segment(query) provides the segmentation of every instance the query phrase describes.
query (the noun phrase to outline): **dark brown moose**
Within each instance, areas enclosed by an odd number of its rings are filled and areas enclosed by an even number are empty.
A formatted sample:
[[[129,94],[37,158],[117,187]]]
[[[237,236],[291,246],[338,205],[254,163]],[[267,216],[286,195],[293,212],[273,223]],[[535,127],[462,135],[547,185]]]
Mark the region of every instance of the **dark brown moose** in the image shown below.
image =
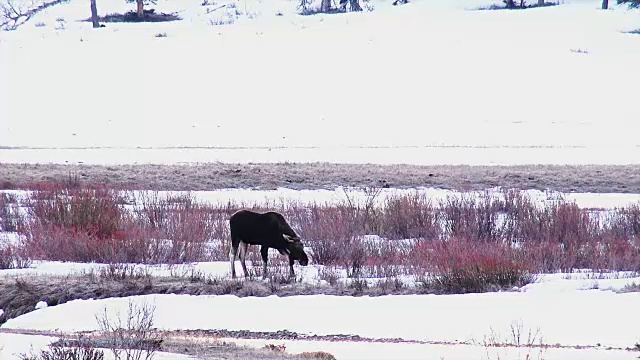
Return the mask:
[[[295,259],[303,266],[308,265],[308,257],[304,250],[300,238],[289,225],[281,214],[274,212],[259,213],[247,210],[239,210],[232,215],[230,219],[230,228],[232,244],[229,254],[231,265],[231,273],[233,278],[236,278],[235,265],[235,260],[240,247],[239,258],[246,278],[248,274],[245,262],[247,251],[249,245],[261,245],[260,251],[263,262],[263,277],[266,278],[267,274],[267,270],[268,248],[274,248],[283,255],[288,255],[291,278],[295,277],[293,266]]]

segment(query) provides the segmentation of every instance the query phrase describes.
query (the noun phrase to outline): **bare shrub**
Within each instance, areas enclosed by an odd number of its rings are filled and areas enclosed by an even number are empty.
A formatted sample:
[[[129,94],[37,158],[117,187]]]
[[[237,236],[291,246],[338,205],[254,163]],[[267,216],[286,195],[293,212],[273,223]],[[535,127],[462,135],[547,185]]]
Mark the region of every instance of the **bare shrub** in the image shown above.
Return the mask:
[[[63,3],[68,0],[56,0],[48,2],[42,1],[37,1],[33,0],[28,3],[22,3],[21,1],[5,0],[0,3],[0,30],[5,30],[10,31],[16,29],[28,21],[39,12],[49,7]]]
[[[112,318],[105,307],[104,312],[95,316],[102,334],[106,339],[108,347],[113,353],[116,360],[123,359],[131,360],[152,359],[155,352],[159,349],[162,342],[162,338],[158,332],[153,330],[155,306],[145,302],[137,304],[130,300],[128,304],[128,309],[127,314],[123,317],[120,313],[116,313]]]
[[[121,228],[119,231],[116,243],[118,246],[112,257],[104,260],[107,262],[140,263],[150,264],[165,263],[168,257],[167,242],[159,231],[147,224],[137,221],[133,216],[126,216],[121,223]]]
[[[334,268],[325,266],[320,269],[318,275],[319,279],[320,279],[325,281],[332,286],[336,286],[338,284],[338,280],[340,276],[339,272]]]
[[[498,215],[503,208],[503,203],[489,192],[484,192],[478,199],[470,193],[465,193],[453,196],[448,196],[446,200],[441,201],[440,206],[443,212],[445,228],[445,233],[448,237],[455,238],[484,241],[494,241],[501,238],[500,228],[497,226],[498,222]]]
[[[363,275],[363,268],[366,264],[367,258],[369,258],[365,240],[361,237],[353,237],[345,242],[342,255],[342,265],[346,268],[348,277],[358,277]]]
[[[178,13],[164,13],[160,12],[156,13],[154,9],[145,9],[143,12],[143,16],[138,16],[137,11],[131,11],[124,13],[110,13],[98,18],[100,22],[107,22],[118,23],[127,22],[131,23],[144,22],[165,22],[176,21],[181,19]],[[91,21],[91,18],[84,20],[87,21]]]
[[[367,290],[369,287],[367,280],[357,277],[355,277],[348,282],[347,288],[352,289],[356,294],[360,294]]]
[[[386,199],[383,207],[382,228],[383,228],[382,235],[387,238],[398,239],[425,238],[432,239],[437,239],[441,237],[441,230],[438,220],[438,212],[434,207],[430,200],[424,194],[420,194],[416,193],[408,195],[401,195],[391,196]]]
[[[447,241],[436,241],[422,245],[431,247],[427,253],[427,259],[417,259],[416,263],[425,266],[427,271],[431,274],[428,278],[430,282],[430,287],[439,292],[446,293],[460,293],[493,291],[524,285],[533,281],[534,277],[520,252],[504,244],[491,242],[479,243],[467,240],[452,239]]]
[[[296,278],[291,278],[289,272],[288,258],[280,255],[279,253],[272,250],[269,256],[267,274],[267,278],[271,284],[288,284],[296,281]],[[249,279],[253,280],[256,279],[264,279],[263,266],[252,266],[248,269],[249,273]],[[257,251],[258,247],[254,247],[254,249],[249,250],[248,258],[251,264],[262,264],[263,262],[259,251]]]
[[[362,276],[375,277],[392,277],[397,276],[405,272],[405,266],[412,248],[411,242],[407,240],[388,240],[380,238],[368,238],[364,241],[366,258],[364,266],[362,270]]]
[[[504,200],[503,207],[504,214],[501,232],[503,239],[512,243],[517,243],[532,240],[542,240],[547,238],[542,235],[543,226],[542,225],[545,220],[544,213],[525,193],[518,189],[502,189],[502,195]]]
[[[622,271],[640,271],[640,249],[627,239],[618,238],[606,236],[599,239],[588,242],[582,243],[575,253],[570,253],[564,256],[575,260],[574,268],[588,268],[601,271],[611,270]]]
[[[21,248],[15,246],[10,244],[0,244],[0,269],[9,269],[26,268],[30,266],[31,262],[26,256]]]
[[[142,206],[136,213],[143,226],[149,226],[157,235],[166,240],[165,254],[163,261],[174,263],[207,260],[207,242],[211,240],[214,234],[220,234],[222,226],[226,226],[226,222],[222,221],[219,212],[214,212],[208,207],[197,203],[193,197],[189,194],[181,196],[171,196],[162,200],[156,193],[145,193],[142,198]]]
[[[349,241],[356,236],[356,231],[354,223],[354,218],[355,214],[347,208],[340,206],[320,205],[312,204],[304,214],[299,214],[297,217],[301,235],[313,249],[313,259],[315,263],[323,265],[337,265],[342,261],[344,251]]]
[[[396,277],[386,278],[377,282],[376,287],[378,290],[385,294],[397,292],[401,291],[407,287],[400,278]]]
[[[377,199],[383,189],[379,187],[366,187],[363,189],[365,197],[363,203],[357,202],[349,192],[344,191],[346,200],[338,206],[352,214],[352,220],[359,234],[365,235],[368,234],[379,234],[381,227],[381,218],[382,212],[376,205]]]
[[[15,195],[4,193],[0,193],[0,231],[9,232],[13,232],[17,231],[18,227],[23,221],[18,209],[17,199],[16,199]]]
[[[322,265],[340,265],[347,268],[348,276],[362,276],[362,270],[370,256],[371,252],[366,240],[361,236],[363,223],[357,207],[342,204],[337,206],[312,204],[305,212],[299,211],[294,218],[298,223],[301,235],[313,250],[313,262]]]
[[[608,228],[612,235],[616,237],[628,239],[633,242],[638,241],[640,234],[640,203],[635,203],[622,208],[614,210],[616,211],[611,212],[607,220]]]
[[[129,264],[111,263],[105,267],[100,269],[99,273],[100,277],[110,280],[120,280],[133,279],[150,278],[151,274],[148,268],[141,267],[137,267],[133,264]]]
[[[103,188],[73,190],[69,189],[64,189],[49,191],[37,191],[28,201],[30,221],[49,227],[58,227],[77,230],[99,238],[107,238],[114,235],[118,229],[122,217],[123,211],[118,204],[118,197],[115,191]]]
[[[562,202],[551,206],[544,209],[547,213],[548,238],[559,242],[566,248],[576,246],[583,242],[588,242],[597,238],[600,233],[600,225],[597,220],[592,218],[587,211],[579,208],[576,203]]]
[[[286,347],[284,344],[276,345],[272,344],[268,344],[263,347],[266,350],[272,351],[278,353],[283,353],[283,355],[286,351]]]
[[[86,232],[75,229],[49,225],[33,222],[27,226],[24,232],[25,237],[24,242],[26,252],[30,258],[63,261],[70,261],[89,262],[96,261],[101,262],[108,261],[117,250],[116,243],[111,239],[101,239]]]
[[[22,354],[17,357],[22,360],[104,360],[104,351],[94,348],[89,341],[80,339],[71,343],[60,341],[50,345],[48,349],[42,350],[37,354]]]
[[[420,276],[431,267],[436,244],[453,240],[492,244],[511,251],[510,256],[522,256],[528,270],[535,271],[570,270],[576,268],[635,270],[640,267],[638,236],[640,229],[640,203],[609,211],[584,209],[559,197],[552,203],[543,204],[534,201],[521,190],[504,188],[501,192],[465,193],[432,203],[426,196],[415,193],[391,196],[379,202],[380,188],[367,188],[362,199],[357,199],[353,192],[345,191],[345,200],[337,204],[315,204],[287,203],[282,200],[253,204],[239,204],[231,203],[214,206],[199,204],[191,194],[162,196],[157,192],[143,192],[135,209],[128,211],[120,193],[101,187],[75,186],[71,174],[68,184],[44,182],[33,185],[36,189],[26,201],[29,219],[10,221],[23,236],[24,258],[72,261],[97,261],[111,263],[177,263],[208,260],[227,260],[229,245],[229,215],[241,207],[258,211],[273,210],[282,212],[311,249],[311,258],[316,264],[346,267],[349,276],[372,277],[395,276],[413,271]],[[17,205],[14,200],[0,195],[1,227],[6,228],[7,208]],[[259,254],[252,250],[249,260],[261,262]],[[275,257],[276,271],[282,263],[281,257]],[[10,210],[11,217],[19,212]]]
[[[317,351],[313,352],[303,352],[297,355],[300,357],[304,359],[328,360],[336,360],[335,356],[329,353],[322,351]]]
[[[479,344],[485,346],[487,359],[501,358],[518,359],[543,359],[545,350],[543,343],[543,338],[540,329],[525,328],[524,324],[522,320],[512,321],[508,329],[506,329],[506,335],[502,335],[491,327],[489,332]],[[539,347],[537,355],[532,353],[536,347]]]
[[[567,261],[562,245],[558,243],[549,241],[535,242],[531,241],[529,242],[523,242],[520,247],[527,264],[537,271],[542,272],[552,272],[560,270],[567,271],[571,271],[571,264],[575,261]]]

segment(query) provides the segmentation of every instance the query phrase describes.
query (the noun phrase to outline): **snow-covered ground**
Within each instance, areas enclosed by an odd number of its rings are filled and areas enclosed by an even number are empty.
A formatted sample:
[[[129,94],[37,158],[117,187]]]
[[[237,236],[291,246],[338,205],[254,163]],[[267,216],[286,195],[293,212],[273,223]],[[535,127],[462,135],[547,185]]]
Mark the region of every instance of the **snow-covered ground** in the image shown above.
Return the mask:
[[[639,82],[640,43],[637,35],[626,32],[640,27],[639,13],[611,3],[612,10],[599,10],[600,0],[567,0],[556,6],[520,11],[477,11],[472,9],[493,4],[494,0],[414,1],[402,6],[391,6],[389,0],[371,0],[372,12],[307,16],[297,15],[295,0],[221,0],[204,7],[201,0],[159,1],[156,11],[177,12],[183,21],[148,24],[109,24],[104,28],[92,30],[89,23],[77,21],[90,15],[85,1],[75,0],[49,9],[15,32],[0,32],[0,158],[4,162],[167,163],[221,161],[242,162],[307,161],[440,164],[607,163],[639,163],[640,145],[635,129],[640,110],[636,105],[634,86]],[[100,14],[133,10],[133,5],[120,1],[98,3]],[[227,26],[210,23],[233,22]]]
[[[0,162],[141,163],[319,161],[357,163],[474,164],[613,164],[640,163],[640,144],[636,129],[640,113],[634,89],[640,81],[640,37],[626,32],[640,28],[640,13],[611,3],[612,10],[599,10],[600,0],[566,0],[558,6],[520,11],[476,11],[471,9],[494,4],[492,0],[415,0],[396,8],[387,0],[371,0],[374,12],[305,16],[296,14],[296,0],[221,0],[203,7],[202,0],[159,0],[157,11],[178,12],[183,21],[151,24],[110,24],[96,31],[80,20],[90,16],[87,1],[72,0],[35,16],[31,21],[15,32],[0,32]],[[157,327],[165,329],[218,329],[284,330],[320,334],[354,334],[371,337],[391,337],[438,342],[479,341],[496,334],[508,342],[513,324],[521,324],[523,332],[539,330],[545,344],[597,346],[591,349],[522,349],[462,345],[298,342],[284,341],[290,351],[326,350],[341,359],[371,358],[484,359],[576,359],[635,359],[638,353],[605,348],[634,346],[640,339],[638,311],[639,293],[620,294],[613,291],[640,279],[626,276],[610,277],[588,274],[545,274],[535,283],[512,292],[459,295],[360,297],[310,296],[250,298],[223,296],[152,295],[132,298],[76,301],[41,309],[8,321],[1,329],[81,331],[96,329],[95,314],[105,309],[125,312],[128,301],[155,303]],[[305,192],[246,192],[230,190],[196,195],[210,201],[298,198],[302,201],[338,201],[342,190]],[[15,359],[14,354],[44,347],[53,338],[0,333],[0,359]],[[6,276],[33,274],[64,274],[104,266],[99,264],[35,263],[33,269],[0,272]],[[615,207],[638,201],[637,195],[569,194],[582,207]],[[183,269],[228,276],[228,263],[202,263]],[[97,1],[100,14],[129,11],[134,6],[123,1]],[[317,266],[298,269],[308,282],[317,281]],[[156,266],[149,271],[164,274],[178,271]],[[257,345],[262,340],[242,340]]]
[[[461,196],[462,192],[450,190],[424,187],[403,189],[393,188],[380,188],[378,193],[364,189],[339,187],[332,190],[297,190],[285,188],[280,188],[273,190],[235,189],[223,189],[208,191],[161,191],[155,192],[127,191],[123,192],[123,196],[133,202],[139,203],[142,196],[156,195],[160,198],[189,196],[199,202],[223,206],[230,203],[240,206],[276,206],[284,204],[337,204],[351,201],[357,204],[363,204],[371,200],[376,204],[382,204],[389,198],[406,195],[416,195],[423,196],[436,204],[450,197]],[[593,208],[610,209],[623,207],[640,202],[640,194],[614,193],[565,193],[530,189],[523,191],[523,195],[529,198],[535,203],[542,205],[549,204],[559,201],[575,202],[579,207],[588,209]],[[16,190],[4,190],[0,192],[9,194],[20,201],[30,195],[30,191]],[[499,198],[502,190],[494,187],[486,192]],[[464,196],[482,196],[485,192],[470,192],[464,192]]]
[[[38,355],[41,350],[45,350],[49,344],[55,342],[58,338],[52,336],[32,335],[5,333],[0,333],[0,359],[6,360],[21,359],[21,354],[34,355]],[[182,360],[193,359],[192,357],[184,356],[177,354],[171,354],[159,352],[152,358],[156,360]],[[104,360],[116,360],[112,353],[105,351],[105,356]]]
[[[314,341],[240,341],[249,344],[285,344],[290,351],[322,350],[332,352],[340,359],[375,358],[381,360],[393,352],[402,354],[399,358],[459,359],[472,355],[476,358],[485,358],[485,353],[502,353],[502,359],[525,359],[524,353],[544,353],[543,359],[633,359],[638,353],[623,351],[606,351],[608,347],[622,348],[633,347],[640,339],[637,327],[640,316],[635,309],[640,298],[640,293],[616,293],[626,285],[640,282],[640,277],[632,274],[597,274],[585,273],[543,275],[534,283],[509,292],[457,295],[418,295],[371,297],[355,297],[321,295],[281,297],[276,296],[239,298],[235,296],[148,295],[114,299],[72,301],[61,305],[43,308],[11,320],[2,325],[1,329],[71,332],[99,330],[94,316],[105,311],[111,316],[125,316],[130,302],[155,306],[155,327],[166,330],[191,329],[217,329],[267,331],[287,330],[307,334],[327,335],[334,334],[353,334],[371,338],[401,338],[429,344],[370,344],[330,343]],[[521,333],[519,340],[525,344],[531,336],[533,344],[594,347],[586,350],[566,349],[504,349],[486,348],[483,343],[493,341],[511,343],[518,341],[511,332],[515,329]],[[450,346],[461,341],[475,346]],[[67,265],[67,271],[78,270],[74,265]],[[450,345],[434,345],[440,341]]]

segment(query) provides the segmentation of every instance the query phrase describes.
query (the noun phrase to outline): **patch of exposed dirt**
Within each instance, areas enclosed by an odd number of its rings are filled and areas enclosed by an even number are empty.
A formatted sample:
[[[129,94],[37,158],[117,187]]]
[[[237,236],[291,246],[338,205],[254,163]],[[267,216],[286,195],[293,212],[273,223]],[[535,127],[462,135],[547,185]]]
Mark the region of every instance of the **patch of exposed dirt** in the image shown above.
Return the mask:
[[[295,189],[333,189],[339,186],[352,187],[391,187],[398,188],[431,187],[458,190],[481,190],[498,186],[511,188],[549,190],[569,192],[622,193],[640,193],[640,165],[591,165],[569,166],[539,165],[507,166],[438,166],[308,163],[254,164],[233,164],[213,163],[193,165],[124,165],[112,166],[90,165],[34,164],[0,164],[0,189],[31,188],[39,182],[56,182],[72,185],[85,184],[105,184],[115,188],[158,190],[212,190],[224,188],[240,188],[273,189],[280,187]]]

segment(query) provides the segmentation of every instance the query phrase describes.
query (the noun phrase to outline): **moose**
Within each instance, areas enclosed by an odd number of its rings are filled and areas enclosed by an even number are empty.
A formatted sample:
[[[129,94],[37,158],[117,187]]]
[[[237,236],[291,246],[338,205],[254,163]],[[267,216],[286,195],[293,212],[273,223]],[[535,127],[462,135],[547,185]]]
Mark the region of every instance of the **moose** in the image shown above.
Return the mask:
[[[235,265],[235,260],[240,247],[239,258],[246,278],[248,274],[245,262],[246,255],[249,245],[261,245],[260,251],[263,262],[263,278],[267,277],[267,269],[268,249],[273,248],[283,255],[289,255],[290,279],[295,277],[293,266],[295,259],[303,266],[308,265],[308,257],[305,252],[300,238],[289,225],[281,214],[273,212],[260,213],[248,210],[239,210],[230,217],[231,246],[229,254],[232,278],[236,278]]]

